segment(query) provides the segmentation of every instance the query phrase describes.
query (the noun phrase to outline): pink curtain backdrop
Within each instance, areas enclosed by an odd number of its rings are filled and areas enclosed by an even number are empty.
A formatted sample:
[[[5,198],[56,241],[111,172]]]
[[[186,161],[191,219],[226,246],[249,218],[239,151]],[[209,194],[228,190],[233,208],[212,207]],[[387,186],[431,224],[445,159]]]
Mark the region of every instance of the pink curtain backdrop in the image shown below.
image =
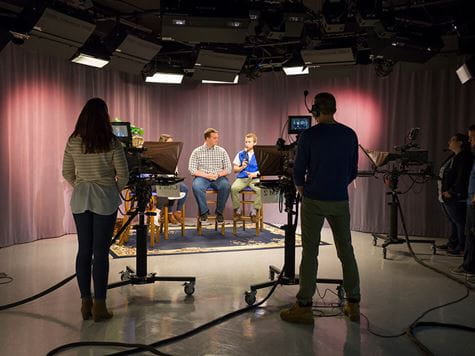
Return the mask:
[[[288,114],[307,114],[303,101],[303,90],[310,90],[309,102],[318,91],[329,91],[335,94],[337,101],[337,120],[355,129],[364,147],[390,151],[394,145],[403,144],[405,134],[412,126],[422,127],[421,145],[430,150],[430,159],[436,163],[436,171],[445,155],[442,151],[452,133],[466,131],[469,124],[475,123],[475,83],[460,85],[452,65],[422,69],[398,64],[388,78],[377,78],[371,66],[355,66],[341,74],[325,75],[320,72],[304,77],[287,77],[282,73],[269,73],[252,82],[233,86],[205,85],[200,84],[168,85],[145,84],[141,78],[106,69],[97,70],[25,50],[10,44],[0,54],[1,179],[2,215],[0,226],[0,247],[75,232],[69,205],[70,189],[61,176],[62,155],[65,143],[85,102],[95,96],[105,98],[111,114],[145,129],[145,140],[157,140],[161,133],[168,133],[185,144],[178,170],[186,177],[186,183],[191,187],[187,169],[189,155],[194,148],[203,142],[202,133],[208,126],[220,130],[220,145],[226,149],[232,159],[237,151],[242,148],[244,134],[251,131],[257,133],[260,144],[275,144]],[[353,230],[384,232],[389,228],[385,189],[381,179],[359,178],[350,188]],[[437,202],[435,182],[430,182],[401,197],[410,234],[443,237],[449,228]],[[267,206],[265,221],[285,223],[285,216],[279,213],[276,206]],[[196,204],[191,194],[187,206],[187,216],[196,215]],[[409,186],[410,180],[402,178],[401,191]],[[360,169],[368,168],[367,164],[361,156]]]

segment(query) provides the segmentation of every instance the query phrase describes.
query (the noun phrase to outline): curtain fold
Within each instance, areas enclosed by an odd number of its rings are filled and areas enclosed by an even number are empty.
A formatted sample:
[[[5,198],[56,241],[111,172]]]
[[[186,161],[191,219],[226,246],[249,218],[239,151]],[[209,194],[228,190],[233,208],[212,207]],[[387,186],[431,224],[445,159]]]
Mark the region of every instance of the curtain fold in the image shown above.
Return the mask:
[[[180,85],[163,85],[145,84],[141,78],[107,69],[97,70],[25,50],[11,44],[0,53],[0,93],[1,143],[0,192],[3,213],[0,224],[0,247],[76,232],[69,207],[70,188],[61,176],[62,155],[66,141],[85,102],[96,95],[106,100],[112,118],[118,117],[145,129],[145,140],[158,140],[160,133],[168,133],[185,144],[178,168],[190,187],[192,182],[187,169],[190,152],[203,143],[203,131],[210,126],[220,131],[220,143],[232,158],[243,147],[244,135],[249,132],[257,133],[259,144],[274,144],[281,133],[288,115],[306,114],[302,91],[309,90],[309,105],[316,92],[331,91],[337,98],[337,120],[352,127],[357,133],[361,144],[367,148],[391,151],[395,145],[402,145],[409,128],[419,126],[422,130],[418,143],[428,150],[436,171],[446,155],[443,151],[450,136],[456,132],[466,132],[468,126],[475,122],[475,83],[459,84],[453,65],[413,69],[403,64],[397,64],[387,78],[378,78],[371,66],[356,66],[342,73],[326,74],[318,71],[309,76],[288,77],[279,72],[265,74],[255,81],[234,86],[187,83]],[[386,190],[381,178],[359,178],[349,187],[353,230],[387,233],[389,217]],[[448,226],[436,198],[436,182],[432,181],[416,187],[400,198],[410,234],[428,236],[445,236]],[[285,218],[274,206],[266,209],[266,221],[285,223]],[[187,203],[187,216],[196,215],[196,204],[191,193]],[[401,176],[400,191],[406,190],[412,182],[408,177]],[[368,168],[368,162],[360,155],[360,169]],[[226,213],[231,214],[230,201]]]

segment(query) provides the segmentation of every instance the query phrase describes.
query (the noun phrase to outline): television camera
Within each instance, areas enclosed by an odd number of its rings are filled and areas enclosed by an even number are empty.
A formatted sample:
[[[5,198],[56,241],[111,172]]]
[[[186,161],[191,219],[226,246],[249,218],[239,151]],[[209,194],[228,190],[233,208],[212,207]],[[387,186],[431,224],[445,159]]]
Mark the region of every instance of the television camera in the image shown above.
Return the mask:
[[[406,243],[406,239],[398,238],[398,215],[401,210],[400,204],[398,196],[402,194],[398,189],[399,182],[401,176],[406,176],[410,178],[412,183],[408,191],[416,184],[422,184],[432,179],[438,179],[433,172],[433,165],[428,159],[428,151],[421,149],[416,140],[420,132],[420,127],[415,127],[410,129],[405,139],[405,144],[394,147],[395,152],[389,152],[375,151],[364,149],[360,144],[360,147],[371,163],[372,167],[372,171],[359,171],[357,176],[364,177],[369,177],[382,174],[385,183],[390,191],[386,194],[391,196],[391,200],[388,204],[389,208],[389,233],[385,235],[373,233],[373,244],[377,246],[377,239],[381,239],[385,241],[382,245],[383,251],[383,257],[385,260],[387,253],[387,246],[394,244],[401,244]],[[435,240],[410,239],[409,242],[414,243],[428,243],[432,245],[432,250],[434,254],[436,253]],[[388,165],[386,169],[381,167]]]
[[[145,284],[157,281],[172,281],[185,282],[184,290],[187,295],[193,295],[196,277],[170,277],[158,276],[154,273],[147,273],[147,233],[148,227],[145,223],[144,215],[155,216],[156,212],[145,212],[152,196],[152,187],[159,185],[170,185],[177,184],[185,179],[176,175],[176,169],[183,146],[183,142],[144,142],[143,147],[134,147],[130,126],[130,122],[112,122],[113,133],[123,144],[129,168],[129,181],[126,188],[130,190],[133,208],[127,212],[128,220],[122,226],[113,239],[112,243],[123,233],[134,218],[139,215],[139,223],[134,226],[136,233],[136,271],[127,266],[125,271],[121,272],[121,282],[110,284],[107,288],[113,288],[129,284]]]

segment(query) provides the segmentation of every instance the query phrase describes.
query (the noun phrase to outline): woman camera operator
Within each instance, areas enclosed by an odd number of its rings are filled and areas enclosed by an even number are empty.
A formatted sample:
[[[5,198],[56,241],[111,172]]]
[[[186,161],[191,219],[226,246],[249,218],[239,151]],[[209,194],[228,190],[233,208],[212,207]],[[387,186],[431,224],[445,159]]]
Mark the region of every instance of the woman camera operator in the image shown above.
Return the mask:
[[[63,176],[74,188],[71,200],[71,208],[76,226],[78,238],[78,251],[76,259],[76,268],[77,278],[82,300],[81,311],[83,319],[87,320],[92,316],[95,321],[109,319],[113,316],[107,309],[105,301],[106,297],[109,268],[108,253],[118,208],[121,203],[120,192],[127,183],[129,178],[126,158],[122,145],[115,137],[113,133],[106,103],[100,98],[92,98],[85,105],[80,114],[73,132],[69,138],[64,152],[63,167]],[[91,260],[92,262],[92,276],[94,284],[94,302],[91,293]]]

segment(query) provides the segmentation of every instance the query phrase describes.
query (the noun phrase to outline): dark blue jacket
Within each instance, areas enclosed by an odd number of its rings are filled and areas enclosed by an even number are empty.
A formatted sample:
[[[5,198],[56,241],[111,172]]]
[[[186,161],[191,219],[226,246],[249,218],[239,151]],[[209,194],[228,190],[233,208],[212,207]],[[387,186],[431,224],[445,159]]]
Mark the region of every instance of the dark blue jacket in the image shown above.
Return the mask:
[[[348,195],[347,186],[357,177],[358,151],[358,140],[356,134],[351,128],[339,123],[320,123],[303,132],[299,140],[294,166],[294,183],[298,186],[304,186],[304,196],[315,200],[334,201],[341,201],[348,200]]]
[[[239,152],[239,155],[240,165],[242,165],[244,160],[248,160],[248,164],[247,167],[237,174],[236,178],[246,178],[249,176],[244,172],[254,173],[258,171],[258,167],[257,162],[254,153],[249,161],[249,156],[247,152],[243,150]]]

